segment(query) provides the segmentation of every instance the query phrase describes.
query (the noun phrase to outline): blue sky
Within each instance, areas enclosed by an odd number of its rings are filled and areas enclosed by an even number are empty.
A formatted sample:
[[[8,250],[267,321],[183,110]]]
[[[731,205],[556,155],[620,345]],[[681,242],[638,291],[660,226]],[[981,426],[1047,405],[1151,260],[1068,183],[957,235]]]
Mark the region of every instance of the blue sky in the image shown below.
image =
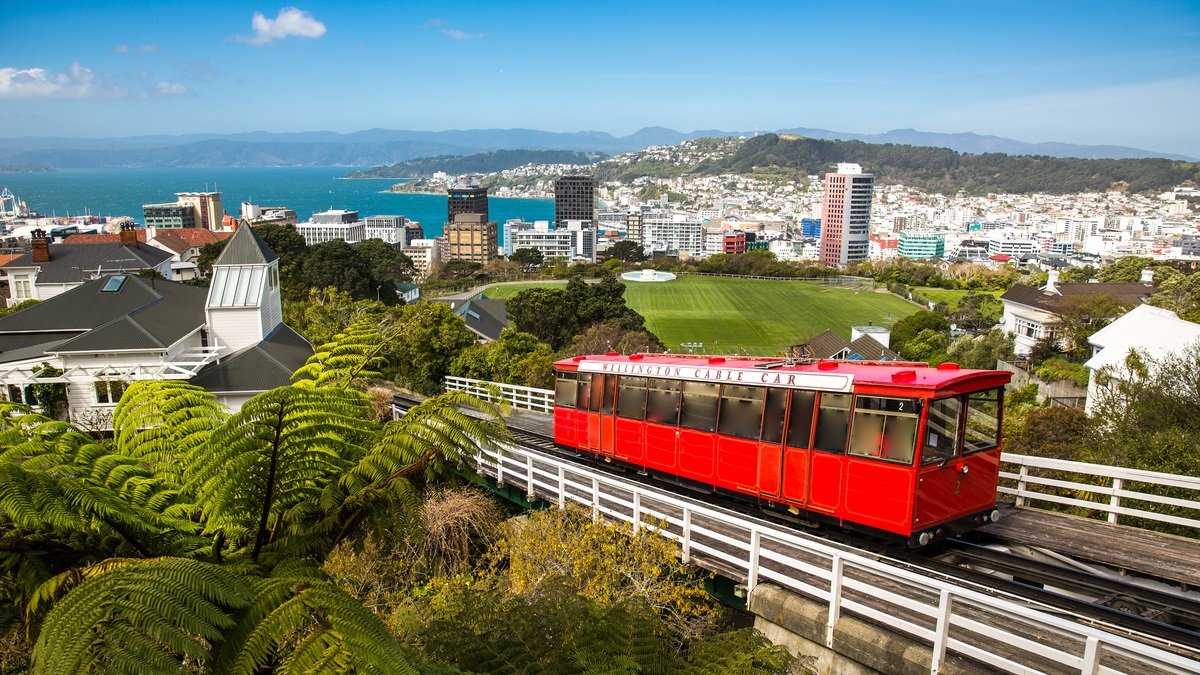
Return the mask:
[[[0,137],[44,135],[90,137],[217,132],[391,129],[532,128],[556,131],[598,130],[623,135],[644,127],[740,130],[809,127],[868,133],[908,127],[937,132],[973,131],[1025,140],[1127,145],[1200,157],[1200,2],[869,2],[544,2],[304,2],[295,5],[235,2],[6,2],[0,46]]]

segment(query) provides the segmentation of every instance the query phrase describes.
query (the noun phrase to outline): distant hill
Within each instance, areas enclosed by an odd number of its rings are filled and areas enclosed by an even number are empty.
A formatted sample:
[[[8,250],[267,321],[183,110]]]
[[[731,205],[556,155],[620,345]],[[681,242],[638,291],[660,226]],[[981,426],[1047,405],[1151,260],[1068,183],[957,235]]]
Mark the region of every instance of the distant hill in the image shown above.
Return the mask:
[[[603,132],[551,132],[527,129],[484,129],[431,132],[403,130],[373,129],[345,134],[326,131],[286,133],[257,132],[218,134],[161,135],[94,139],[55,137],[0,139],[0,164],[41,164],[59,168],[132,167],[305,166],[381,166],[434,155],[463,155],[507,149],[562,150],[616,154],[637,151],[656,145],[673,145],[695,138],[753,135],[744,131],[701,130],[682,132],[660,127],[647,127],[622,138]],[[1035,144],[969,133],[943,134],[900,129],[883,134],[858,134],[806,128],[781,130],[814,138],[945,147],[962,152],[998,152],[1091,158],[1165,157],[1172,159],[1190,159],[1182,156],[1117,146],[1093,146],[1052,143]]]
[[[414,159],[386,166],[380,166],[367,170],[349,172],[344,178],[387,178],[392,179],[428,177],[439,171],[454,175],[496,172],[532,164],[561,164],[588,165],[604,159],[608,156],[602,153],[588,153],[565,150],[500,150],[461,156],[446,155]]]
[[[1038,192],[1060,194],[1106,190],[1120,185],[1132,192],[1163,191],[1189,180],[1200,184],[1200,164],[1166,159],[1089,159],[961,153],[943,148],[801,138],[787,139],[775,134],[766,134],[746,141],[730,156],[701,163],[691,171],[698,174],[744,173],[775,167],[796,170],[813,176],[829,172],[838,162],[857,162],[885,183],[899,183],[935,192],[952,194],[961,190],[969,194],[1000,192],[1023,194]]]

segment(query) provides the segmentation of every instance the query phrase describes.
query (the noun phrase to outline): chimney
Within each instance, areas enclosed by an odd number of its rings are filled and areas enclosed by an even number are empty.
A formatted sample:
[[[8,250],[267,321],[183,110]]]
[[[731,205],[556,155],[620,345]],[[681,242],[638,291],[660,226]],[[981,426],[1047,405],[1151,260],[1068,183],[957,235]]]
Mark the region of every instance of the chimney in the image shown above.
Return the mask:
[[[1058,270],[1050,270],[1048,274],[1048,280],[1045,288],[1046,292],[1057,293],[1056,284],[1058,283],[1060,274]]]
[[[32,261],[36,263],[44,263],[50,261],[49,242],[45,231],[39,228],[32,231],[30,237],[32,252]]]
[[[132,223],[127,222],[122,224],[119,234],[119,244],[122,246],[132,245],[136,247],[138,243],[137,233]]]
[[[1154,270],[1148,267],[1142,270],[1140,280],[1142,284],[1148,285],[1152,285],[1154,276]]]

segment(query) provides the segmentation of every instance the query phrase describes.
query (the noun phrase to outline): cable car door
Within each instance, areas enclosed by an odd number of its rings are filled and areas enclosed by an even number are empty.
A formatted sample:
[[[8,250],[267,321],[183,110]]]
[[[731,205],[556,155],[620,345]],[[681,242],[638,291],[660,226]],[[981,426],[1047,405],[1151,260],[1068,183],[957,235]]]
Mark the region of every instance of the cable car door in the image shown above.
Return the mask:
[[[595,405],[590,407],[597,412],[593,415],[598,433],[593,439],[595,449],[601,454],[607,457],[613,457],[616,431],[615,402],[617,379],[615,375],[601,375],[594,376],[592,394],[594,398],[599,397]]]

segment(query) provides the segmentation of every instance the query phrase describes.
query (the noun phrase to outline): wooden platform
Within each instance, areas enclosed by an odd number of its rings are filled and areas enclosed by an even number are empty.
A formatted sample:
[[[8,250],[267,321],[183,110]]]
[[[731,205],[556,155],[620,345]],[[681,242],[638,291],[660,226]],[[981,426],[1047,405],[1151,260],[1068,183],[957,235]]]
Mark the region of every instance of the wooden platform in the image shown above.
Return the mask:
[[[1008,505],[1001,508],[1002,516],[998,522],[980,528],[980,532],[999,543],[1040,547],[1082,562],[1096,563],[1146,576],[1172,581],[1200,588],[1200,541],[1157,532],[1038,509],[1018,508]]]

